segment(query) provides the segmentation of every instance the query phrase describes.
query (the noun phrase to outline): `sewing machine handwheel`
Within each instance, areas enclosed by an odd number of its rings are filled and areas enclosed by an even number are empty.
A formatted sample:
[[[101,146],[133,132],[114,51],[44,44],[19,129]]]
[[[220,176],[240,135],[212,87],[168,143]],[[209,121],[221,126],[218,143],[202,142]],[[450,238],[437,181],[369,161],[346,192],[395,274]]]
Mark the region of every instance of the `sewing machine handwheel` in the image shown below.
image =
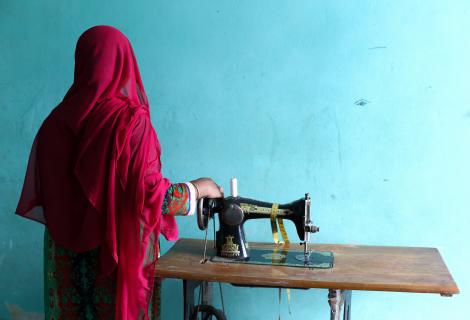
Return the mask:
[[[209,217],[207,214],[204,214],[204,202],[205,198],[202,198],[198,200],[197,205],[197,221],[199,229],[204,231],[208,227]]]

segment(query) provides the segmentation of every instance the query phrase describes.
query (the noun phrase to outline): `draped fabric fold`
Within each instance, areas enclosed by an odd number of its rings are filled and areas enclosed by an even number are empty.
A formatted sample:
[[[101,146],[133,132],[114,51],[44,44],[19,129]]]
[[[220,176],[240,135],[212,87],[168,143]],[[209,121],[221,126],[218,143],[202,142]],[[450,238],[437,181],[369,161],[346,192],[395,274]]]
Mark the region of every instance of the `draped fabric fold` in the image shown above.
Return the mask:
[[[177,239],[177,228],[173,217],[162,216],[161,207],[165,193],[171,183],[161,175],[160,145],[154,129],[151,124],[148,103],[132,48],[126,37],[114,27],[98,26],[85,31],[78,40],[76,49],[74,82],[63,100],[45,120],[38,133],[31,152],[22,193],[16,213],[45,224],[55,242],[66,248],[80,252],[100,247],[100,276],[115,276],[117,281],[116,306],[116,319],[148,319],[148,304],[153,286],[153,279],[157,254],[150,243],[157,240],[161,232],[169,240]]]

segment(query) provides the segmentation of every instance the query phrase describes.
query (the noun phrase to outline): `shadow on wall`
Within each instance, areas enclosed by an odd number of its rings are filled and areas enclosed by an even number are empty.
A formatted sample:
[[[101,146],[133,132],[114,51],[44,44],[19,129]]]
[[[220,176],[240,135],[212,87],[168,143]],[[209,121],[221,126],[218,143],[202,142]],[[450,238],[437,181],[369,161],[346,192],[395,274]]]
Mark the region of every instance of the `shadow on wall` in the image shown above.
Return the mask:
[[[43,320],[45,316],[44,313],[33,312],[29,312],[22,309],[17,305],[11,304],[5,302],[6,310],[7,308],[11,320]],[[4,320],[2,319],[0,318],[0,320]]]

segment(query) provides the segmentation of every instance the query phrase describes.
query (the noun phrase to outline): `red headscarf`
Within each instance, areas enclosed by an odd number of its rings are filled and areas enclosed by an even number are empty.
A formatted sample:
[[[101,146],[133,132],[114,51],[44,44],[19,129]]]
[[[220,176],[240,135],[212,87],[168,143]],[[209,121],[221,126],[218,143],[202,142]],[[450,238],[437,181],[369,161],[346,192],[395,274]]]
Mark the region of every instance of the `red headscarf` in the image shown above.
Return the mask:
[[[132,48],[127,38],[117,29],[107,26],[96,26],[81,34],[76,46],[74,82],[61,103],[54,109],[41,126],[33,145],[21,198],[16,211],[19,215],[36,220],[45,224],[55,242],[63,247],[79,252],[100,247],[100,273],[108,275],[115,270],[117,279],[116,319],[148,319],[148,300],[152,291],[155,262],[157,258],[154,244],[150,245],[162,232],[167,239],[173,240],[178,237],[175,219],[161,214],[161,207],[165,193],[171,183],[161,175],[160,144],[150,121],[148,103]]]

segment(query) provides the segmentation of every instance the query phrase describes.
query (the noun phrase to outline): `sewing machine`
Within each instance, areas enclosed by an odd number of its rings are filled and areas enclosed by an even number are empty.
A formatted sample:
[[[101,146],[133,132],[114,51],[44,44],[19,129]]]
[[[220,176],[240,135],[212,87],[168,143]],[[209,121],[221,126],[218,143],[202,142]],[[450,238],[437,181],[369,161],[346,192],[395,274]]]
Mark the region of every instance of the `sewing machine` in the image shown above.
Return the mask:
[[[302,198],[287,204],[278,204],[245,198],[238,196],[238,188],[237,181],[234,177],[231,181],[231,196],[225,198],[199,199],[197,207],[198,226],[202,230],[206,230],[206,240],[207,238],[207,229],[209,220],[217,213],[219,218],[219,229],[216,233],[215,242],[217,259],[225,261],[250,261],[250,249],[245,237],[244,226],[245,222],[252,219],[270,219],[274,239],[278,238],[277,225],[278,221],[281,235],[285,238],[287,237],[283,222],[290,219],[295,225],[297,234],[303,245],[303,252],[294,253],[290,259],[285,252],[257,252],[258,257],[263,257],[273,263],[291,265],[296,264],[293,260],[301,261],[303,265],[319,265],[325,267],[332,267],[332,255],[317,252],[318,257],[314,260],[308,248],[308,244],[311,233],[319,232],[319,228],[313,225],[310,215],[310,197],[308,193]]]

